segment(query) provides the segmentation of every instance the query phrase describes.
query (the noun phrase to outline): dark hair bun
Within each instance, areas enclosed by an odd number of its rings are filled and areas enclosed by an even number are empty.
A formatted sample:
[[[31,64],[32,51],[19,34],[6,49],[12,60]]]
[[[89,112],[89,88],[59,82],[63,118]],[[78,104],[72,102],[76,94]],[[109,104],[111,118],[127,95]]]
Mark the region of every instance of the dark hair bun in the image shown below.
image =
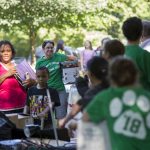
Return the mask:
[[[107,77],[108,71],[108,62],[103,58],[98,56],[94,56],[94,57],[90,59],[87,63],[87,69],[97,78],[101,80]]]

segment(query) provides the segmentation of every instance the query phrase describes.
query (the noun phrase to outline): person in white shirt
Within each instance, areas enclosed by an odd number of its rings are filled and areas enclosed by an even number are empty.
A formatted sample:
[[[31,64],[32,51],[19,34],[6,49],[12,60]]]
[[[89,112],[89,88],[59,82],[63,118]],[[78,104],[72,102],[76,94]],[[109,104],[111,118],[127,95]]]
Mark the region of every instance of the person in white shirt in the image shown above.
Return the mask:
[[[148,51],[149,53],[150,51],[150,21],[142,21],[143,25],[143,33],[142,34],[140,47]]]

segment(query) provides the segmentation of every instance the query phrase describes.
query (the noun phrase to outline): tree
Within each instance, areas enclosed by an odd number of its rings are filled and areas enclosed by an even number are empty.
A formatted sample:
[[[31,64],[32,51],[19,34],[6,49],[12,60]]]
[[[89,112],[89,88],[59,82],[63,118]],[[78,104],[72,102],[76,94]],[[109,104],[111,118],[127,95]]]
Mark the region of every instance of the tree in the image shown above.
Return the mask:
[[[150,2],[141,0],[119,0],[107,0],[107,3],[105,3],[105,7],[103,7],[100,9],[97,8],[90,16],[90,19],[88,18],[91,22],[91,24],[87,24],[90,26],[87,28],[91,29],[92,28],[100,31],[104,31],[113,37],[117,38],[120,37],[121,37],[121,27],[124,20],[129,17],[133,16],[137,16],[141,18],[142,19],[149,19],[150,17],[149,8],[150,10]]]
[[[18,29],[29,36],[29,40],[32,59],[32,63],[36,62],[34,58],[35,52],[35,42],[37,35],[38,31],[42,26],[48,29],[54,27],[64,32],[68,28],[83,28],[90,31],[93,30],[104,31],[113,37],[121,37],[121,27],[122,23],[127,17],[132,16],[138,16],[142,18],[142,19],[146,19],[150,18],[149,10],[150,6],[150,2],[141,0],[109,0],[56,0],[1,0],[0,3],[0,25],[1,29],[7,31],[11,30]]]
[[[5,30],[11,29],[11,28],[16,26],[17,27],[21,30],[22,30],[29,35],[29,39],[31,51],[32,63],[36,62],[35,61],[35,41],[37,34],[38,29],[41,27],[46,27],[50,28],[55,26],[57,28],[65,28],[68,26],[75,26],[77,27],[79,23],[77,19],[77,16],[81,16],[78,14],[82,14],[86,9],[85,7],[81,7],[81,1],[79,0],[78,1],[74,0],[71,1],[67,0],[61,1],[63,0],[54,0],[56,1],[50,0],[29,0],[31,1],[25,0],[2,0],[0,8],[1,10],[0,14],[1,20],[0,26]]]

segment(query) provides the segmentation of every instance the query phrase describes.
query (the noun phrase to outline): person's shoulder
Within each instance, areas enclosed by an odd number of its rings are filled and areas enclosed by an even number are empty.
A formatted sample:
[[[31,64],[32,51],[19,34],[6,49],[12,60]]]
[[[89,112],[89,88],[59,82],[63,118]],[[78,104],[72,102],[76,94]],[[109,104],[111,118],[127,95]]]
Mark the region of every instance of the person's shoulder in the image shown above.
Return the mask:
[[[28,87],[28,91],[32,91],[37,90],[37,88],[34,84],[34,86],[31,86],[29,89]]]
[[[107,88],[99,92],[98,93],[95,97],[97,99],[99,99],[101,97],[109,97],[107,96],[111,94],[109,93],[111,93],[113,89],[110,87],[108,88]]]
[[[89,93],[89,94],[102,92],[102,91],[107,89],[109,86],[108,84],[104,85],[102,84],[100,84],[96,86],[92,88],[91,88],[86,92]]]
[[[141,47],[137,44],[131,44],[129,45],[125,45],[125,48],[128,49],[139,49]]]
[[[43,58],[46,56],[44,56],[40,58],[39,58],[36,63],[36,65],[40,63],[46,59]]]
[[[150,99],[150,92],[146,89],[145,89],[142,87],[139,87],[135,88],[136,93],[138,93],[140,95],[144,95],[149,97]]]
[[[30,96],[30,93],[32,95],[34,93],[38,91],[36,90],[38,90],[36,86],[30,86],[32,87],[28,88],[27,92]]]
[[[53,58],[54,56],[54,59],[58,60],[57,59],[61,61],[67,60],[67,55],[58,53],[54,53]]]
[[[136,44],[137,45],[132,44],[134,45],[126,45],[125,48],[125,53],[129,53],[127,52],[132,53],[133,53],[137,55],[141,55],[146,52],[145,51],[145,50],[138,45]]]
[[[101,90],[101,88],[97,87],[92,87],[94,88],[90,88],[85,92],[85,96],[88,95],[93,95],[100,92]]]
[[[65,56],[67,55],[63,54],[57,52],[52,55],[55,57],[60,57]]]

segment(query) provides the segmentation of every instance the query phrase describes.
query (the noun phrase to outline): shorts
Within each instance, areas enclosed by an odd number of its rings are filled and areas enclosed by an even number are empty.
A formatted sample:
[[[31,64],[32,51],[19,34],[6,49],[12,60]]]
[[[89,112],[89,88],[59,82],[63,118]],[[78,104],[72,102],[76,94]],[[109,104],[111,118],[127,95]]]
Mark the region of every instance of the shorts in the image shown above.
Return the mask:
[[[59,96],[60,100],[60,106],[55,107],[56,117],[56,119],[61,119],[65,117],[67,113],[67,103],[68,95],[65,90],[63,91],[58,91]]]

